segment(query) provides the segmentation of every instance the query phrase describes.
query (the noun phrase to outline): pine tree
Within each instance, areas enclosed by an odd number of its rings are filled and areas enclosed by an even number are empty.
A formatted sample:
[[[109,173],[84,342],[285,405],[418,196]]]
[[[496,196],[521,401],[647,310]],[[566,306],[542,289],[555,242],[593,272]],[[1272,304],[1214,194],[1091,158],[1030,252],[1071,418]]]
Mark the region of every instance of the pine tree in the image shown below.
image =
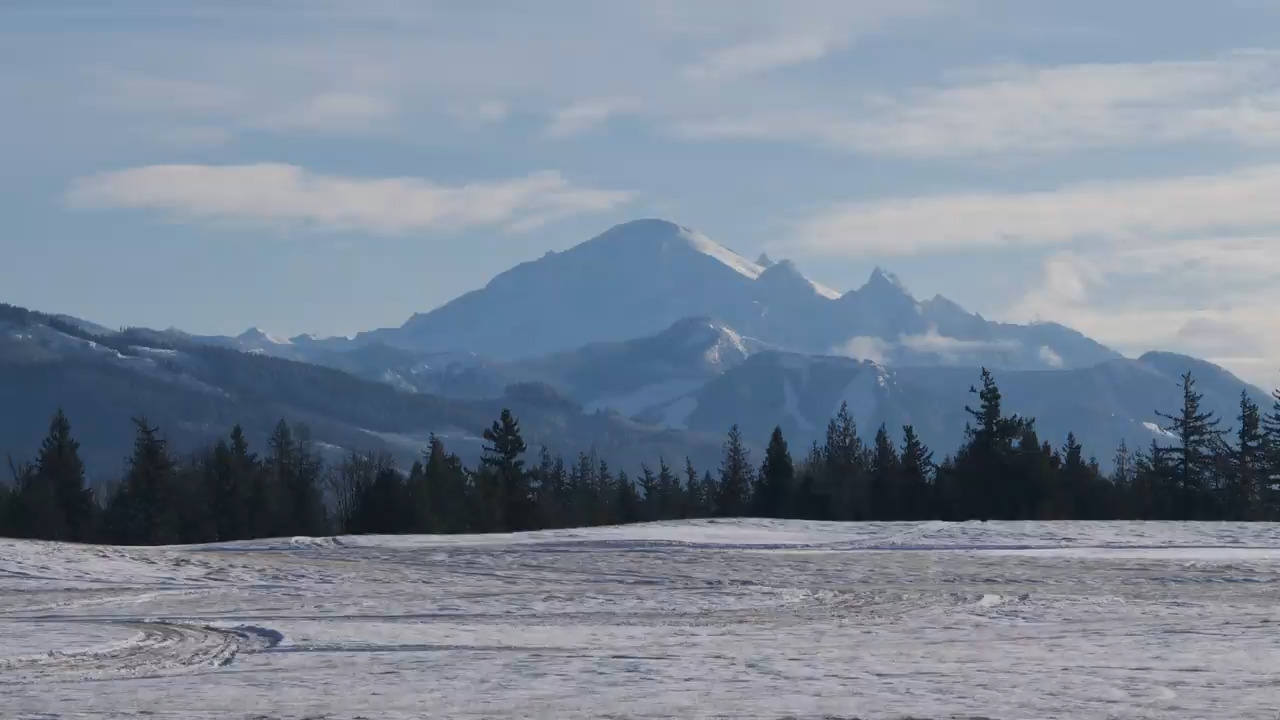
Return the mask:
[[[43,442],[35,463],[35,473],[37,481],[50,487],[57,506],[57,533],[49,539],[85,541],[91,537],[95,504],[90,490],[85,487],[85,467],[79,455],[79,443],[72,438],[70,423],[60,408],[51,421],[48,435]]]
[[[984,367],[981,372],[982,390],[971,387],[970,392],[978,396],[980,403],[976,409],[966,405],[964,410],[973,418],[966,426],[966,442],[956,457],[954,476],[956,498],[961,516],[966,519],[1011,518],[1017,515],[1017,507],[1022,504],[1026,489],[1017,485],[1018,475],[1010,469],[1014,441],[1020,437],[1024,422],[1016,416],[1004,417],[1002,406],[1002,395],[991,372]]]
[[[707,499],[704,492],[703,484],[698,473],[690,459],[686,457],[684,498],[685,502],[682,517],[687,518],[700,518],[706,516]]]
[[[1272,409],[1262,418],[1262,426],[1264,434],[1267,458],[1261,498],[1266,516],[1273,519],[1280,517],[1280,494],[1275,491],[1280,482],[1280,387],[1272,392]]]
[[[327,523],[320,486],[322,468],[317,458],[312,452],[304,429],[298,434],[281,418],[268,443],[269,451],[264,463],[269,481],[267,496],[275,511],[270,514],[275,535],[316,536],[324,534]]]
[[[1229,516],[1238,519],[1257,519],[1262,513],[1262,490],[1266,483],[1267,467],[1266,438],[1262,431],[1260,409],[1245,391],[1241,393],[1239,423],[1236,440],[1227,468],[1226,502]]]
[[[776,426],[772,433],[760,472],[754,503],[757,514],[761,517],[786,518],[792,516],[792,499],[795,492],[795,466],[780,426]]]
[[[149,425],[143,417],[134,420],[136,432],[133,452],[127,462],[127,470],[107,510],[108,524],[113,541],[122,544],[169,544],[178,542],[180,535],[180,519],[177,506],[177,463],[169,453],[167,441],[161,436],[158,428]]]
[[[1122,439],[1117,449],[1112,462],[1113,467],[1110,479],[1117,488],[1125,489],[1132,485],[1135,471],[1133,455],[1129,449],[1126,441]]]
[[[1179,414],[1156,413],[1171,422],[1169,430],[1178,438],[1178,444],[1170,449],[1175,462],[1175,471],[1178,484],[1178,506],[1176,510],[1179,517],[1194,518],[1204,517],[1212,501],[1209,492],[1218,458],[1222,455],[1224,431],[1219,429],[1220,422],[1211,411],[1201,411],[1203,395],[1195,390],[1195,380],[1189,372],[1182,376],[1183,404]]]
[[[866,454],[865,447],[858,435],[856,423],[846,401],[842,402],[837,414],[828,424],[825,444],[822,449],[823,465],[821,473],[825,486],[825,493],[830,499],[834,519],[845,520],[868,519],[870,497],[866,474]]]
[[[630,524],[641,520],[640,509],[641,500],[634,484],[625,471],[619,471],[615,485],[614,522],[618,524]]]
[[[934,516],[934,509],[930,489],[936,467],[933,461],[933,453],[919,438],[913,426],[906,424],[903,428],[903,440],[899,456],[901,468],[903,492],[909,507],[908,517],[912,519],[921,519]]]
[[[659,508],[662,504],[661,491],[659,485],[658,478],[647,464],[641,463],[641,476],[639,482],[639,494],[641,511],[639,516],[643,520],[650,521],[659,518]]]
[[[700,506],[699,513],[696,517],[705,518],[717,516],[717,502],[721,495],[719,483],[709,470],[705,470],[700,481],[700,495],[704,503]]]
[[[1089,469],[1083,454],[1083,449],[1073,432],[1069,432],[1061,453],[1062,458],[1059,488],[1053,494],[1055,499],[1052,518],[1057,519],[1077,518],[1082,519],[1094,519],[1081,504],[1088,492],[1090,477]]]
[[[660,496],[660,502],[658,508],[658,516],[663,519],[673,519],[681,517],[685,503],[679,480],[665,460],[666,459],[659,458],[658,485]]]
[[[730,430],[724,446],[724,456],[720,469],[720,475],[716,500],[716,514],[721,517],[738,517],[746,514],[749,507],[750,491],[754,484],[754,470],[750,464],[749,451],[744,447],[739,427],[735,424]]]
[[[539,527],[559,528],[565,527],[566,513],[572,501],[570,497],[568,472],[562,457],[552,456],[548,448],[544,446],[541,450],[538,468],[535,472],[536,479],[535,488],[536,521]]]
[[[885,425],[881,424],[874,438],[870,471],[872,516],[878,519],[898,520],[903,518],[901,478],[901,462],[896,449],[891,441]]]
[[[487,442],[483,449],[481,468],[493,474],[497,482],[498,500],[501,505],[500,527],[508,531],[518,531],[529,529],[531,500],[528,479],[522,457],[528,448],[521,435],[518,421],[509,409],[503,409],[500,416],[484,434],[484,438]]]
[[[20,537],[17,526],[16,517],[17,513],[15,495],[13,491],[7,484],[0,482],[0,537]]]

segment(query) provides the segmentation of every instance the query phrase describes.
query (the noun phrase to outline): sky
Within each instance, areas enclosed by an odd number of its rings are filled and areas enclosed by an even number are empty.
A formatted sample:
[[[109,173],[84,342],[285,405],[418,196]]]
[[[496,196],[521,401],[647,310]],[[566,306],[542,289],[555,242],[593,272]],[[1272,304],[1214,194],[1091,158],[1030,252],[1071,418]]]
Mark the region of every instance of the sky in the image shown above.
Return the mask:
[[[1129,355],[1162,348],[1208,358],[1267,388],[1280,384],[1280,3],[1273,0],[1080,0],[1030,3],[1023,0],[449,0],[225,0],[215,4],[159,0],[0,0],[0,300],[117,326],[177,327],[198,333],[237,333],[252,325],[280,334],[342,335],[400,323],[474,288],[515,264],[575,245],[626,219],[657,216],[690,226],[745,255],[792,259],[813,279],[842,291],[857,288],[877,264],[894,271],[918,297],[944,295],[993,320],[1063,322]]]

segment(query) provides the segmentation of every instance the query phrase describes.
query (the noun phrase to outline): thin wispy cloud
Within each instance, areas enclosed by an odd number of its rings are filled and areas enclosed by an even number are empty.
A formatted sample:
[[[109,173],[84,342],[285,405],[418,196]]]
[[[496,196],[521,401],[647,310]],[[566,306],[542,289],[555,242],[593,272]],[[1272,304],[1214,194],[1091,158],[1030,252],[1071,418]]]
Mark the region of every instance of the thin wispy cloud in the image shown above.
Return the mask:
[[[814,33],[787,36],[735,45],[715,50],[700,62],[685,69],[685,77],[695,80],[725,80],[819,60],[845,43],[847,39],[829,34]]]
[[[251,121],[252,126],[276,130],[329,131],[349,131],[369,129],[393,117],[396,111],[395,105],[386,98],[358,92],[328,92],[305,98],[297,103],[269,113]]]
[[[130,209],[156,212],[170,220],[242,223],[389,234],[438,229],[460,229],[497,226],[521,231],[561,218],[610,210],[631,201],[633,193],[576,186],[552,170],[517,178],[455,186],[442,185],[420,178],[357,178],[317,174],[300,167],[282,164],[224,165],[154,165],[104,173],[77,180],[66,197],[70,206],[79,209]]]
[[[611,118],[635,108],[637,104],[634,99],[622,97],[605,97],[581,101],[559,109],[552,113],[551,118],[544,131],[545,136],[553,138],[562,138],[586,132],[606,122]]]
[[[858,257],[944,252],[1017,246],[1058,246],[1082,240],[1126,241],[1179,238],[1190,235],[1243,233],[1280,226],[1280,165],[1264,165],[1216,175],[1074,184],[1049,192],[961,193],[848,203],[829,208],[802,223],[795,233],[794,245],[812,254]]]
[[[1235,51],[1204,60],[1106,64],[1086,63],[1044,67],[1005,65],[951,72],[952,82],[938,87],[909,89],[895,94],[861,97],[845,103],[815,102],[803,107],[715,117],[685,119],[674,124],[675,133],[688,138],[788,141],[809,143],[856,153],[917,158],[957,158],[1000,155],[1051,155],[1089,149],[1216,141],[1252,146],[1280,145],[1280,51]]]

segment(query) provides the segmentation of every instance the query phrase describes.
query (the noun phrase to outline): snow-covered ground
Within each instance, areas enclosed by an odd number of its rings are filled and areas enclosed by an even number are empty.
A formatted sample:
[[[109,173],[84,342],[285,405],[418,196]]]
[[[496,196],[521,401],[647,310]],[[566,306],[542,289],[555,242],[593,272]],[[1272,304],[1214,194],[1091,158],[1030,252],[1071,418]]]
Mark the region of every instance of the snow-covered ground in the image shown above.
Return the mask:
[[[832,524],[753,521],[707,521],[504,536],[304,538],[184,548],[132,549],[0,541],[0,718],[149,717],[155,718],[706,717],[1276,718],[1280,702],[1280,525],[1155,523]]]

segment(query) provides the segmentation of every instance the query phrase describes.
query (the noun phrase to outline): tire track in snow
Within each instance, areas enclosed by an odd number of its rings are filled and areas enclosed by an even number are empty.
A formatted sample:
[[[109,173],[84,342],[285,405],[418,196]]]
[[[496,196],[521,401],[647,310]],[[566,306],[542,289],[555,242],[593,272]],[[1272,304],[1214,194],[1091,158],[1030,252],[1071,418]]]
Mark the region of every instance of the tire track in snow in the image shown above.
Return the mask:
[[[126,641],[74,652],[56,652],[0,659],[0,685],[52,682],[71,682],[179,675],[230,665],[239,654],[258,652],[274,647],[283,640],[283,634],[270,629],[253,626],[225,627],[141,620],[126,620],[107,624],[133,629],[137,633]]]

